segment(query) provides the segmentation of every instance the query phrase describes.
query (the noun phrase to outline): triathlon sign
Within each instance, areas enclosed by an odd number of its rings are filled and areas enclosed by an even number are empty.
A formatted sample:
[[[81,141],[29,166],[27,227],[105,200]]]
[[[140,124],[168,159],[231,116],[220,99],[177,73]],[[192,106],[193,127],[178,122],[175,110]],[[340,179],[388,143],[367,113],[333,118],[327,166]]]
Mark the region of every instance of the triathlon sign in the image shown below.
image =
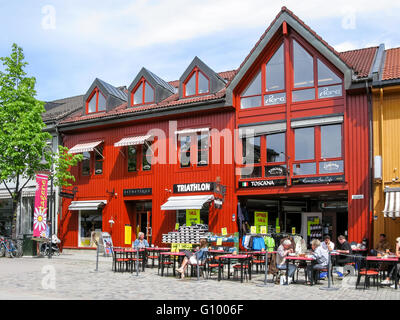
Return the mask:
[[[214,189],[214,183],[212,182],[205,182],[203,183],[197,183],[179,184],[175,184],[173,187],[173,192],[176,193],[184,193],[205,192],[212,192]]]

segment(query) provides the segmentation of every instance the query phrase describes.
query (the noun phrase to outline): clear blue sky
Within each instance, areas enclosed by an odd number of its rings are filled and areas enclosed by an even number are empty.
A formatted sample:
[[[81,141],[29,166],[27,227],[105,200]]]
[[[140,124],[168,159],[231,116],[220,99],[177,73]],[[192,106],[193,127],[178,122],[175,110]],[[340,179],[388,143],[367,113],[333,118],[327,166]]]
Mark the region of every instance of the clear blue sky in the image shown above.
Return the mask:
[[[125,0],[103,1],[22,0],[14,1],[0,0],[0,56],[9,55],[13,42],[23,47],[26,59],[29,63],[28,74],[37,78],[38,99],[48,101],[85,93],[94,79],[98,77],[116,86],[124,85],[128,86],[143,66],[168,81],[178,79],[196,54],[216,72],[237,68],[280,10],[284,4],[340,52],[384,43],[387,48],[400,47],[400,1],[342,0],[323,2],[315,0],[304,1],[226,0],[143,0],[129,1]]]

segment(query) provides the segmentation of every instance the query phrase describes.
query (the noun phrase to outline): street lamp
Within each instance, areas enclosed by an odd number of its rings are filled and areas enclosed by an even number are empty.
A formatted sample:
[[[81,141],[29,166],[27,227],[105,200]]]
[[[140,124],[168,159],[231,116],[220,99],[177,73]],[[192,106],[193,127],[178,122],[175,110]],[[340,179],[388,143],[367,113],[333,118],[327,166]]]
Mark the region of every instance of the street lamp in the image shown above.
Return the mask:
[[[51,170],[49,170],[50,174],[50,180],[51,184],[50,189],[50,195],[48,203],[48,218],[51,223],[49,235],[50,238],[49,243],[49,254],[48,258],[51,259],[52,253],[52,224],[53,226],[52,219],[52,212],[53,200],[52,202],[53,196],[53,176],[51,172]],[[48,161],[45,158],[43,152],[42,159],[40,162],[41,165],[46,166],[48,165]]]

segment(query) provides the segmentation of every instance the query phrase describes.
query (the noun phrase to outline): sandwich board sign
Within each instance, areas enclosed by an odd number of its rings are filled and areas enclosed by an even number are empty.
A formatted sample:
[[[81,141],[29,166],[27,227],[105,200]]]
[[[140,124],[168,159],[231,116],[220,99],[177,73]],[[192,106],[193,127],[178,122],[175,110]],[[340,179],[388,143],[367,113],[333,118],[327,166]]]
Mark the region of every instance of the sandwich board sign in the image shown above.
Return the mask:
[[[100,248],[102,252],[103,252],[105,256],[108,256],[112,254],[113,246],[112,238],[110,234],[107,232],[102,232],[101,234],[100,243],[99,243],[101,247]]]

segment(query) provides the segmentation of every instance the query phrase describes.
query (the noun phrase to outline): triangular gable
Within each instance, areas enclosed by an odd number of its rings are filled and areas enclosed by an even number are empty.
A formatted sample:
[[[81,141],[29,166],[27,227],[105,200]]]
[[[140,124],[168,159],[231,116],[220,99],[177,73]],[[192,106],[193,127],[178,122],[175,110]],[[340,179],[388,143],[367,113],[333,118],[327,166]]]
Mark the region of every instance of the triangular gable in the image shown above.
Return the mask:
[[[163,100],[175,93],[175,88],[170,84],[159,77],[152,72],[147,69],[143,67],[137,75],[131,84],[128,89],[128,106],[131,106],[131,93],[142,78],[145,78],[155,90],[155,103],[158,103]]]
[[[279,30],[284,22],[285,22],[301,36],[323,56],[335,66],[339,70],[343,73],[345,89],[349,88],[352,82],[353,72],[349,65],[341,59],[338,52],[328,44],[309,27],[289,10],[284,6],[280,12],[242,63],[235,76],[230,82],[227,87],[227,103],[232,104],[232,92],[253,65],[274,36]]]
[[[182,75],[179,80],[179,97],[181,100],[184,96],[183,91],[183,84],[194,68],[197,67],[207,76],[210,81],[210,93],[215,93],[223,89],[226,85],[226,81],[217,73],[208,66],[200,59],[196,56],[189,65],[186,69]]]

